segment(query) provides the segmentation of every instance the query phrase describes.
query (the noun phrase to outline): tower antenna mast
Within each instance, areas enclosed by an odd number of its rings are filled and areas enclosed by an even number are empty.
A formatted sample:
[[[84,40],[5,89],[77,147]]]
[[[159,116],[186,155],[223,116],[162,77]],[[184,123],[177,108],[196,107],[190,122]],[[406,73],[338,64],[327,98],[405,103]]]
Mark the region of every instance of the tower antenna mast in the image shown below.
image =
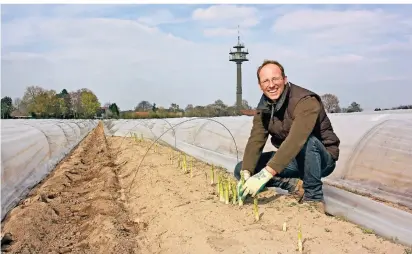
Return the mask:
[[[238,40],[237,45],[233,46],[233,48],[237,49],[233,53],[230,49],[229,57],[229,61],[235,62],[237,66],[237,74],[236,95],[236,107],[239,111],[242,107],[242,63],[249,60],[247,59],[247,55],[249,54],[248,50],[244,50],[245,47],[243,43],[241,43],[240,38],[240,33],[239,24],[238,27]]]

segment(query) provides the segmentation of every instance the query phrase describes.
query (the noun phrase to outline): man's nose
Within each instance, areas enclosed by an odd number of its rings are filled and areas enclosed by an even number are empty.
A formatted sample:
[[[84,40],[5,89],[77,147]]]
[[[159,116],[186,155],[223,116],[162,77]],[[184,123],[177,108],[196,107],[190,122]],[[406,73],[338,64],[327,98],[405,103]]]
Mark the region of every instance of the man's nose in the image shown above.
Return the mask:
[[[269,87],[272,88],[277,86],[276,82],[272,81],[269,83]]]

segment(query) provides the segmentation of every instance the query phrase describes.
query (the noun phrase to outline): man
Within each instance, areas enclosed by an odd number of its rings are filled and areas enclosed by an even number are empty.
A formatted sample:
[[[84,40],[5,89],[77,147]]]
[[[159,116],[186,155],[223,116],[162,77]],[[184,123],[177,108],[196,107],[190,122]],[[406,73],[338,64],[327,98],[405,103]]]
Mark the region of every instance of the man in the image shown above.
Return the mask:
[[[238,164],[235,169],[235,177],[239,180],[242,173],[246,181],[244,186],[240,186],[240,194],[244,200],[248,194],[254,196],[266,187],[277,187],[287,190],[293,195],[297,197],[300,203],[306,202],[314,206],[320,213],[325,213],[324,201],[321,178],[330,175],[334,169],[339,156],[339,147],[340,141],[333,129],[319,96],[313,92],[288,82],[283,66],[277,61],[266,60],[257,70],[258,83],[263,93],[253,120],[253,126],[245,149],[243,161]],[[276,152],[261,153],[267,141],[269,134],[271,135],[271,143],[278,148]]]

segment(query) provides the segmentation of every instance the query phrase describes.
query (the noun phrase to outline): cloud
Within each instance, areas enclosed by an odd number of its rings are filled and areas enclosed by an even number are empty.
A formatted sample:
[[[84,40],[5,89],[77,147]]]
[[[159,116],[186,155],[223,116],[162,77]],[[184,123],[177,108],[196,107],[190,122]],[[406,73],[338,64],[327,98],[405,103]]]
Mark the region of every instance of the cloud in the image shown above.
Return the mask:
[[[273,28],[277,31],[302,31],[325,29],[338,26],[343,27],[351,26],[352,27],[363,26],[375,27],[383,24],[387,21],[393,20],[394,16],[386,13],[380,10],[375,11],[363,10],[334,11],[332,10],[315,10],[300,10],[285,14],[276,21]]]
[[[204,32],[204,35],[209,37],[226,36],[232,36],[232,37],[238,33],[238,30],[234,29],[232,29],[220,27],[221,28],[212,28],[204,29],[203,34]]]
[[[258,10],[254,7],[250,7],[229,5],[215,5],[208,8],[199,8],[194,10],[192,14],[192,18],[197,21],[216,22],[228,22],[234,24],[238,24],[243,27],[251,27],[256,26],[259,22],[258,14]]]
[[[365,60],[365,57],[364,57],[360,55],[350,54],[346,54],[348,55],[332,56],[328,56],[320,59],[317,61],[321,63],[334,64],[349,64],[359,62]]]
[[[396,40],[385,43],[379,44],[380,45],[375,45],[369,48],[368,51],[377,53],[390,52],[408,51],[412,51],[412,38],[411,36],[408,40],[404,41],[402,41]]]
[[[264,11],[257,6],[218,6],[188,10],[185,17],[181,12],[162,6],[154,7],[143,15],[136,15],[125,18],[124,13],[113,14],[111,8],[104,11],[77,10],[81,15],[58,15],[51,10],[47,11],[48,15],[40,15],[36,9],[36,15],[27,15],[2,22],[2,44],[1,71],[2,93],[13,98],[23,95],[26,85],[38,85],[59,91],[64,88],[71,90],[87,87],[95,91],[102,102],[117,102],[121,109],[132,109],[140,100],[148,100],[160,106],[168,106],[172,103],[177,103],[183,108],[188,104],[203,105],[211,103],[218,98],[229,104],[234,104],[236,96],[236,65],[228,61],[230,49],[233,45],[235,38],[225,39],[223,35],[234,35],[239,21],[249,20],[249,37],[241,37],[249,52],[249,61],[242,64],[243,86],[243,97],[253,105],[257,105],[260,95],[256,79],[256,69],[264,59],[277,59],[285,66],[287,75],[291,81],[319,93],[333,93],[338,95],[343,107],[355,100],[364,108],[389,107],[410,102],[412,74],[410,70],[412,31],[402,15],[384,10],[377,11],[366,7],[357,13],[364,13],[367,18],[354,17],[362,26],[351,31],[353,22],[346,18],[348,10],[334,10],[340,22],[330,21],[325,27],[320,20],[310,25],[310,20],[322,18],[307,14],[302,16],[311,29],[307,30],[299,21],[293,21],[288,17],[296,17],[296,9],[284,9],[283,16],[272,16],[270,24],[259,21],[263,19],[259,14]],[[324,17],[329,17],[326,10],[318,10],[315,5],[312,11]],[[3,6],[8,17],[12,17],[13,10]],[[393,22],[385,25],[374,16],[385,17],[385,22]],[[362,31],[369,27],[375,29],[362,36]],[[270,31],[271,24],[280,29],[275,33]],[[192,22],[169,23],[191,18]],[[288,19],[296,24],[284,24]],[[401,24],[395,28],[391,27],[395,24]],[[346,35],[353,39],[344,39]]]
[[[239,6],[231,5],[214,5],[207,8],[199,8],[195,9],[192,13],[192,20],[199,22],[206,27],[203,30],[203,34],[209,37],[214,36],[231,36],[237,33],[237,27],[239,26],[243,33],[247,33],[247,30],[259,24],[260,20],[258,13],[258,9],[254,7]]]
[[[167,24],[184,22],[186,20],[184,19],[179,19],[174,16],[169,10],[163,9],[159,9],[161,10],[157,10],[151,15],[143,16],[138,18],[137,21],[145,24],[151,26],[156,26],[162,24]]]
[[[87,87],[95,91],[102,101],[118,101],[121,108],[131,108],[141,100],[157,101],[159,105],[168,105],[178,99],[168,95],[191,93],[196,89],[209,98],[209,100],[195,97],[199,104],[211,103],[210,98],[220,96],[214,91],[209,89],[208,82],[220,83],[219,77],[209,77],[209,82],[201,78],[200,87],[194,86],[199,83],[198,75],[205,75],[202,71],[205,66],[194,64],[200,59],[211,63],[206,66],[206,71],[216,71],[228,63],[219,59],[222,52],[217,54],[213,47],[208,47],[211,53],[204,52],[202,46],[130,20],[98,19],[53,19],[53,24],[47,19],[39,19],[32,25],[36,28],[33,33],[27,33],[24,40],[31,41],[38,40],[40,36],[42,41],[46,41],[54,46],[54,50],[33,55],[22,52],[2,52],[2,84],[9,84],[6,89],[8,93],[14,90],[12,86],[19,87],[18,93],[14,92],[14,96],[23,95],[25,85],[39,84],[50,89],[61,89],[66,88],[70,90]],[[23,25],[20,21],[6,25],[6,31],[16,31]],[[180,97],[180,103],[188,103],[193,102],[192,97]],[[186,89],[188,84],[193,84],[192,88]],[[8,41],[9,47],[14,42]]]
[[[282,34],[289,33],[302,33],[306,36],[308,40],[337,45],[367,43],[373,42],[378,38],[395,36],[401,33],[410,33],[412,28],[405,16],[383,11],[382,9],[370,10],[321,10],[308,9],[293,11],[285,14],[276,20],[272,28],[274,32]]]
[[[410,77],[402,76],[379,76],[377,77],[372,77],[368,80],[371,82],[411,82],[412,80],[411,81]]]

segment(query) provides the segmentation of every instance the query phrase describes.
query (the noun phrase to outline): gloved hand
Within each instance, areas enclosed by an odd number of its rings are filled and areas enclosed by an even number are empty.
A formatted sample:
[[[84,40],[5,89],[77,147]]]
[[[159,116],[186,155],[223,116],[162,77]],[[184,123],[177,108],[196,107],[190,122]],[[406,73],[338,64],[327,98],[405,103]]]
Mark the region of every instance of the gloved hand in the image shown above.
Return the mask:
[[[245,182],[250,178],[250,171],[246,170],[241,170],[240,172],[241,176],[243,175]],[[241,190],[243,186],[241,179],[240,181],[239,179],[237,186],[237,193],[239,198],[241,197],[242,193],[241,194]]]
[[[246,181],[250,178],[251,175],[249,174],[251,174],[250,171],[246,170],[243,170],[239,173],[243,174],[245,182]]]
[[[249,194],[253,197],[261,191],[263,190],[267,182],[272,179],[273,175],[265,168],[263,168],[260,172],[254,175],[248,179],[242,187],[240,191],[242,200],[245,200],[246,196]]]

